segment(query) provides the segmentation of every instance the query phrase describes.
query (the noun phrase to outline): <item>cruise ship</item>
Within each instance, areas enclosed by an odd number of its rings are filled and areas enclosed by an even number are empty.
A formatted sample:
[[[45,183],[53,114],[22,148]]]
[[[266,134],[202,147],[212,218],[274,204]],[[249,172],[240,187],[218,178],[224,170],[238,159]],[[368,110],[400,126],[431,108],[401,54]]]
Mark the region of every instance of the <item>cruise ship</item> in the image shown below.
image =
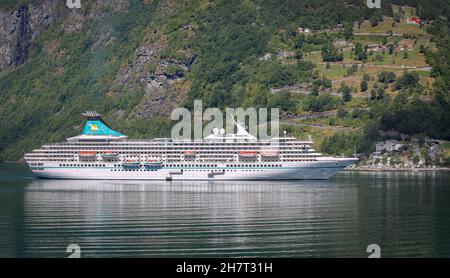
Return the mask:
[[[235,132],[226,135],[223,129],[214,129],[211,134],[200,140],[175,140],[168,138],[157,138],[150,140],[134,140],[121,133],[114,130],[104,122],[101,116],[94,111],[83,113],[87,120],[81,135],[69,138],[64,142],[44,145],[25,155],[26,162],[37,177],[52,179],[90,179],[113,180],[296,180],[309,179],[314,180],[327,179],[358,160],[354,158],[327,157],[314,150],[312,139],[302,140],[287,136],[268,139],[259,139],[248,133],[242,124],[235,121]]]

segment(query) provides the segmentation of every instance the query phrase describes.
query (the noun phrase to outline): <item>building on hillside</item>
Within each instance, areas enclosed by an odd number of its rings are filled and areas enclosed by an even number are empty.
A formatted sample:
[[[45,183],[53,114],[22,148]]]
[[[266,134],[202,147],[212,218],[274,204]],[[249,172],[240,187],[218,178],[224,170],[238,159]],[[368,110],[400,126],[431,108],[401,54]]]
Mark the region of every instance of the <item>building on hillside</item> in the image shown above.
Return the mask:
[[[421,19],[418,17],[410,17],[412,18],[408,18],[406,22],[407,22],[407,24],[415,25],[420,26],[421,24]]]
[[[280,59],[286,59],[293,58],[295,56],[295,52],[294,51],[278,50],[277,53],[277,57]]]
[[[442,140],[430,139],[426,140],[425,139],[425,144],[428,150],[429,157],[430,156],[434,158],[438,157],[441,153],[442,151],[442,147],[440,146],[446,142],[447,141]]]
[[[300,27],[298,29],[298,33],[301,34],[310,34],[311,32],[312,31],[308,28],[304,28]]]
[[[348,46],[351,44],[347,41],[342,39],[340,40],[338,40],[333,43],[335,45],[333,46],[339,47],[343,47]]]
[[[399,42],[397,48],[396,46],[396,51],[410,51],[414,50],[414,42],[410,40],[403,40]]]
[[[371,45],[367,45],[367,50],[370,51],[386,51],[388,50],[388,46],[387,45],[379,44],[369,44]]]
[[[400,150],[403,146],[399,141],[395,140],[386,140],[388,141],[378,142],[376,145],[375,155],[376,154],[380,154],[385,151],[389,153]]]
[[[259,58],[259,60],[265,60],[263,61],[271,60],[272,59],[272,55],[270,53],[266,53],[264,56]]]

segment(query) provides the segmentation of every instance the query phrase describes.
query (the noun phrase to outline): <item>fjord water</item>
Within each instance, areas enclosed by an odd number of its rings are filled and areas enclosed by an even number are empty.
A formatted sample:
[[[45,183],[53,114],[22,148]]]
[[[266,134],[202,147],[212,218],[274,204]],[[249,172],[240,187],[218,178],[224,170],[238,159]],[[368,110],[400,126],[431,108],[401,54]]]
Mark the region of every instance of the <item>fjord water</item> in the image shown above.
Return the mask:
[[[341,173],[327,181],[206,182],[93,181],[36,180],[24,165],[0,164],[0,257],[66,257],[70,255],[66,250],[69,244],[78,244],[81,249],[81,257],[368,257],[366,250],[369,244],[379,244],[382,257],[450,257],[450,173]]]

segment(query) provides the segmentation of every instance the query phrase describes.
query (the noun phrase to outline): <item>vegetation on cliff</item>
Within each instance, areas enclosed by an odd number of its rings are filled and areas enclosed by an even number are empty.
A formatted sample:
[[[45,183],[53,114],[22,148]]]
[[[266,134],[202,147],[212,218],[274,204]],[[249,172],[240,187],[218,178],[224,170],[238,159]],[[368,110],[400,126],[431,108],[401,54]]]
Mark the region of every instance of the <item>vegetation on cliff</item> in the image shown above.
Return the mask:
[[[324,138],[322,150],[329,153],[353,152],[356,145],[359,152],[368,152],[379,135],[373,129],[396,129],[407,134],[425,134],[435,138],[450,139],[449,105],[450,71],[450,40],[448,20],[441,16],[449,16],[449,7],[442,1],[383,1],[383,9],[368,9],[361,0],[247,1],[148,1],[128,0],[127,8],[122,10],[112,7],[96,11],[96,16],[90,16],[96,8],[96,0],[85,1],[81,11],[69,11],[82,18],[83,24],[73,30],[66,27],[72,23],[63,20],[43,32],[29,47],[28,60],[22,65],[5,69],[0,74],[0,160],[19,160],[25,152],[46,142],[54,142],[79,133],[82,127],[80,112],[97,109],[117,129],[132,137],[168,136],[173,123],[166,117],[150,114],[140,118],[136,110],[148,96],[148,81],[131,75],[139,85],[129,89],[118,81],[125,68],[134,66],[137,58],[136,50],[143,45],[158,45],[158,58],[167,61],[184,61],[189,68],[175,84],[188,89],[188,96],[177,105],[191,107],[194,99],[203,99],[205,107],[280,107],[284,115],[343,109],[353,109],[364,105],[368,112],[353,113],[335,120],[353,124],[358,129],[334,134],[315,134]],[[333,62],[348,58],[348,52],[336,52],[332,41],[353,36],[352,23],[367,20],[374,26],[383,20],[382,15],[393,16],[392,3],[412,6],[423,19],[434,20],[427,30],[433,38],[436,48],[423,50],[429,64],[433,66],[431,77],[435,80],[431,99],[422,99],[420,84],[401,76],[396,76],[397,82],[371,88],[376,81],[366,80],[367,93],[375,89],[375,99],[364,101],[354,96],[353,88],[342,83],[342,89],[336,92],[345,92],[346,98],[321,92],[335,89],[336,81],[331,85],[334,72],[343,70],[332,64],[326,76],[318,64],[324,62]],[[312,82],[313,93],[306,95],[289,93],[273,94],[270,89]],[[280,59],[276,57],[280,50],[287,52],[295,49],[294,58]],[[165,74],[177,75],[182,69],[175,64],[167,66]],[[384,97],[385,85],[399,92],[394,97]],[[299,34],[298,27],[307,28],[317,32],[309,36]],[[294,132],[304,135],[311,130],[290,128]],[[151,74],[157,67],[152,61],[146,69]],[[326,53],[326,59],[314,60],[315,54]],[[345,69],[350,77],[356,73]],[[363,48],[359,52],[367,55]]]

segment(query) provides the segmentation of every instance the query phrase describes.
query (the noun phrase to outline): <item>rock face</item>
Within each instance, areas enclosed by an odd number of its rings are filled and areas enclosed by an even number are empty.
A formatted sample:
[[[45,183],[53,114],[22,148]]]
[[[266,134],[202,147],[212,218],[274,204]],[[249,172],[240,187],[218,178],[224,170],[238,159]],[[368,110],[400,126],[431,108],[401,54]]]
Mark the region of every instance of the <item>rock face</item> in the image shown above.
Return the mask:
[[[21,6],[17,12],[18,23],[17,30],[17,35],[16,46],[14,50],[13,61],[14,65],[19,65],[24,63],[27,57],[28,51],[29,41],[30,43],[31,32],[29,24],[28,11],[28,6]]]
[[[64,20],[62,24],[62,30],[69,33],[81,31],[86,21],[93,18],[107,20],[105,11],[108,10],[117,12],[118,11],[127,11],[130,4],[130,0],[93,0],[88,3],[88,9],[79,9],[72,9]],[[81,1],[82,8],[84,8],[83,5],[83,0]]]
[[[48,28],[65,16],[69,11],[64,1],[43,0],[34,2],[20,6],[18,9],[10,11],[0,10],[0,70],[12,65],[21,65],[26,61],[28,54],[28,49],[31,43],[37,38],[40,33]]]
[[[179,51],[175,50],[168,51],[170,55],[164,54],[168,50],[167,39],[156,31],[150,30],[148,34],[143,34],[143,43],[136,49],[134,60],[120,70],[117,74],[113,86],[119,86],[121,90],[113,93],[124,94],[144,89],[145,93],[140,104],[131,111],[124,111],[129,117],[150,119],[156,116],[166,117],[170,115],[172,110],[187,97],[189,89],[189,83],[184,81],[183,78],[197,57],[188,50]],[[128,12],[131,0],[103,0],[81,1],[82,9],[71,9],[67,7],[65,0],[41,0],[39,1],[30,1],[14,10],[0,10],[0,71],[10,67],[19,66],[27,61],[29,48],[42,32],[59,23],[58,30],[68,33],[83,31],[85,23],[94,18],[98,20],[108,20],[106,11]],[[114,42],[115,38],[111,34],[108,24],[98,27],[104,29],[91,48],[91,52],[95,53],[99,48]],[[171,1],[163,0],[159,8],[161,12],[169,8]],[[184,32],[192,33],[192,27],[188,25],[180,29]],[[51,43],[48,42],[46,52],[52,53]],[[61,73],[62,69],[56,73]]]
[[[27,60],[29,47],[39,34],[55,24],[62,21],[62,29],[67,32],[80,31],[84,23],[88,18],[101,17],[105,9],[111,9],[114,11],[120,11],[127,10],[129,5],[129,0],[98,0],[90,2],[89,12],[85,14],[82,9],[69,9],[66,5],[66,0],[42,0],[38,1],[30,1],[15,10],[0,10],[0,71],[10,66],[17,66],[22,64]]]
[[[131,117],[150,119],[156,116],[163,117],[170,117],[172,110],[178,106],[187,96],[190,88],[188,83],[183,79],[189,68],[195,61],[196,56],[191,53],[187,49],[178,55],[185,59],[167,57],[162,54],[163,50],[167,47],[161,40],[157,40],[151,43],[145,43],[136,50],[135,59],[119,73],[115,82],[119,86],[123,87],[125,92],[129,92],[143,87],[145,92],[140,104],[131,113]]]

